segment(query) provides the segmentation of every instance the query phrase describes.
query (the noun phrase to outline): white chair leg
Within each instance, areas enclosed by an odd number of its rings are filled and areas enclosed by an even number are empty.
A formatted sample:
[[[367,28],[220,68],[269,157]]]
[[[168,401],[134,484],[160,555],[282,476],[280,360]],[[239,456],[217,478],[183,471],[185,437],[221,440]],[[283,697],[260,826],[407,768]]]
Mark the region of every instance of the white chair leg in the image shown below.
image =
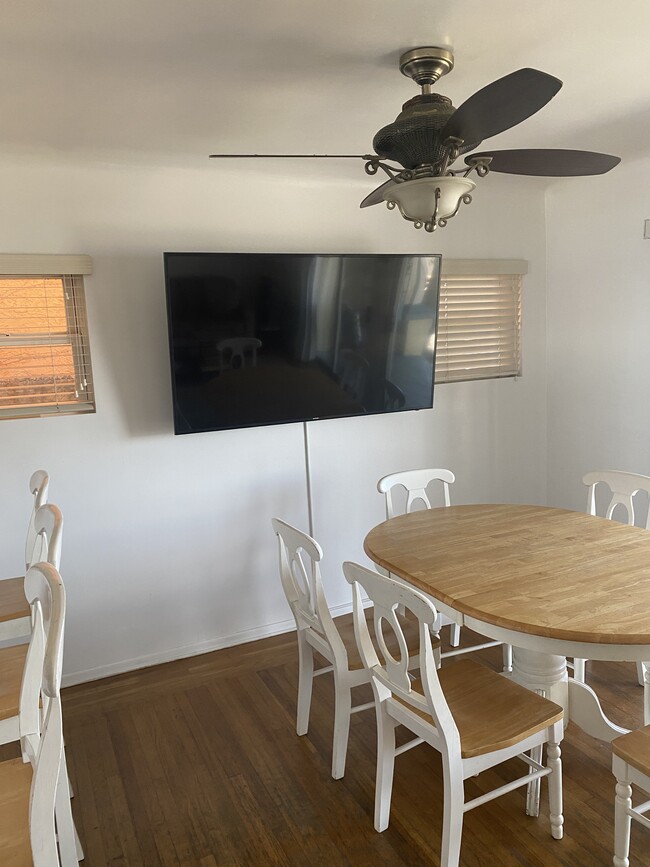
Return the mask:
[[[582,683],[585,683],[585,666],[586,660],[574,658],[573,662],[574,670],[574,679]]]
[[[335,673],[335,709],[332,766],[332,777],[337,780],[344,776],[349,733],[351,710],[351,689],[347,684],[343,684]]]
[[[73,817],[73,829],[74,833],[77,858],[79,862],[84,860],[85,856],[83,849]],[[63,750],[63,761],[66,772],[66,777],[70,801],[74,796],[74,791],[72,786],[67,768],[67,760],[65,757],[65,743],[64,741]]]
[[[85,859],[85,855],[83,849],[75,824],[73,822],[73,826],[75,838],[75,846],[76,850],[77,860],[79,863]]]
[[[644,725],[650,725],[650,664],[643,663],[644,671]]]
[[[627,811],[632,805],[631,796],[632,792],[630,784],[624,780],[617,779],[615,805],[615,852],[613,860],[614,867],[629,867],[629,857],[631,818]]]
[[[551,773],[548,777],[549,795],[549,813],[552,838],[557,839],[562,839],[564,822],[563,815],[562,774],[561,751],[558,743],[549,740],[547,747],[547,766],[551,769]]]
[[[539,778],[527,784],[526,815],[536,817],[539,815],[540,795],[540,780]],[[530,750],[530,758],[541,765],[543,754],[543,747],[540,745]],[[532,774],[534,769],[530,767],[530,773]]]
[[[508,644],[504,644],[502,648],[503,658],[503,672],[507,674],[511,674],[512,672],[513,657],[512,654],[512,646]]]
[[[67,770],[63,752],[59,772],[55,803],[55,813],[57,836],[60,859],[62,867],[75,867],[79,864],[78,849],[78,838],[72,815],[68,782]]]
[[[306,640],[303,633],[298,631],[299,670],[296,731],[299,736],[307,733],[308,729],[312,692],[314,664],[312,647]]]
[[[453,771],[447,757],[443,757],[444,792],[442,840],[440,864],[446,867],[459,867],[463,820],[464,793],[462,776],[457,770]]]
[[[450,642],[452,647],[458,647],[460,643],[460,625],[457,623],[452,623],[451,626]]]
[[[386,713],[383,703],[379,702],[377,706],[377,760],[375,790],[375,803],[374,826],[377,832],[383,832],[388,826],[389,822],[394,770],[395,748],[395,721]]]
[[[645,686],[645,670],[646,662],[636,662],[637,673],[637,677],[639,685]]]

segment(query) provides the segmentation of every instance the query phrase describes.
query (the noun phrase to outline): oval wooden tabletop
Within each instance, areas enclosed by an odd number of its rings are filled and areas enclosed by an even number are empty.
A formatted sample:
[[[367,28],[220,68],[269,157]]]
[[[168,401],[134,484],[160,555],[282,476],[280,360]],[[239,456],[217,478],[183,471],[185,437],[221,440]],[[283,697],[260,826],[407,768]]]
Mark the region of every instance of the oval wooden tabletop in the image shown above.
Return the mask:
[[[521,505],[466,505],[420,511],[388,520],[369,531],[363,547],[369,557],[376,563],[462,613],[504,628],[564,640],[614,644],[650,644],[650,531],[585,514],[548,507]]]

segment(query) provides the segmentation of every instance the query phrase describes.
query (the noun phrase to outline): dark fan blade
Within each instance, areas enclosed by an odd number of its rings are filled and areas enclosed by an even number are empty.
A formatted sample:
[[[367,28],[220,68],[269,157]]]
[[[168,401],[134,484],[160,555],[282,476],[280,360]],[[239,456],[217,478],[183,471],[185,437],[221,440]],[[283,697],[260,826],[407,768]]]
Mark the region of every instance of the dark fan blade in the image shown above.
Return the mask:
[[[208,158],[223,159],[250,159],[254,158],[271,159],[301,159],[306,158],[310,159],[314,158],[325,159],[361,159],[367,161],[379,158],[375,155],[350,155],[336,154],[332,155],[320,154],[210,154]]]
[[[559,177],[596,175],[604,173],[615,167],[620,161],[619,157],[595,152],[561,149],[517,149],[478,153],[473,153],[465,158],[466,164],[471,164],[473,160],[483,157],[492,157],[489,166],[490,171],[522,175]]]
[[[523,68],[493,82],[475,93],[464,102],[447,121],[440,134],[442,140],[450,136],[460,138],[467,144],[480,142],[518,124],[542,108],[562,87],[562,81],[548,74],[531,68]]]
[[[383,195],[386,190],[396,184],[396,182],[392,180],[388,180],[374,190],[361,202],[360,207],[363,208],[378,204],[384,201]]]

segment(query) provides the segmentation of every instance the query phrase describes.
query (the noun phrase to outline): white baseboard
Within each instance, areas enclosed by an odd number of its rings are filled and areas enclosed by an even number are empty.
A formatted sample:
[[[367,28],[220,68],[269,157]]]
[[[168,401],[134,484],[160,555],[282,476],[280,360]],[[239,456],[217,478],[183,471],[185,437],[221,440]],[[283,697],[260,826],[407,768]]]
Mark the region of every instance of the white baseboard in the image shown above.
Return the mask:
[[[128,659],[89,669],[64,673],[62,679],[62,687],[71,686],[117,675],[156,665],[194,656],[284,633],[295,630],[295,622],[292,618],[286,620],[250,629],[191,645],[187,645],[139,657]],[[350,613],[352,609],[351,602],[331,608],[333,616]]]

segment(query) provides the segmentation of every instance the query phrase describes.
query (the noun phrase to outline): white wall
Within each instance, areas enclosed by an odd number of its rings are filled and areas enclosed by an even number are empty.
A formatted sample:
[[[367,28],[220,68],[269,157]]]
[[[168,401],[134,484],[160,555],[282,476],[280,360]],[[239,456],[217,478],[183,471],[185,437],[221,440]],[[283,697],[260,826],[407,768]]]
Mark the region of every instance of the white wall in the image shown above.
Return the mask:
[[[4,421],[0,426],[2,459],[0,575],[19,574],[29,502],[26,482],[33,468],[44,467],[51,473],[51,499],[62,507],[65,518],[63,573],[68,590],[69,612],[65,667],[69,683],[257,637],[289,626],[288,610],[280,589],[270,517],[275,514],[307,527],[302,426],[294,425],[173,437],[162,258],[164,250],[226,250],[438,252],[455,257],[521,257],[531,262],[524,294],[524,378],[512,380],[439,386],[431,411],[312,423],[310,429],[316,533],[326,552],[325,581],[332,606],[348,604],[349,594],[338,569],[342,559],[360,557],[363,535],[384,516],[375,480],[387,471],[436,463],[456,471],[455,502],[487,501],[544,502],[546,469],[545,392],[545,252],[543,192],[535,182],[503,177],[484,179],[472,203],[446,228],[429,237],[379,206],[360,213],[358,203],[368,189],[367,179],[350,171],[341,182],[335,173],[288,184],[273,174],[213,165],[201,170],[17,162],[0,165],[0,180],[5,206],[0,213],[0,230],[4,252],[87,253],[94,258],[94,274],[86,282],[97,405],[95,416]]]
[[[648,325],[650,321],[650,240],[643,240],[643,221],[650,216],[650,204],[647,192],[650,182],[650,159],[622,164],[605,176],[561,182],[549,189],[547,203],[548,268],[548,504],[584,510],[587,493],[580,480],[587,470],[620,469],[650,475],[650,350]]]

